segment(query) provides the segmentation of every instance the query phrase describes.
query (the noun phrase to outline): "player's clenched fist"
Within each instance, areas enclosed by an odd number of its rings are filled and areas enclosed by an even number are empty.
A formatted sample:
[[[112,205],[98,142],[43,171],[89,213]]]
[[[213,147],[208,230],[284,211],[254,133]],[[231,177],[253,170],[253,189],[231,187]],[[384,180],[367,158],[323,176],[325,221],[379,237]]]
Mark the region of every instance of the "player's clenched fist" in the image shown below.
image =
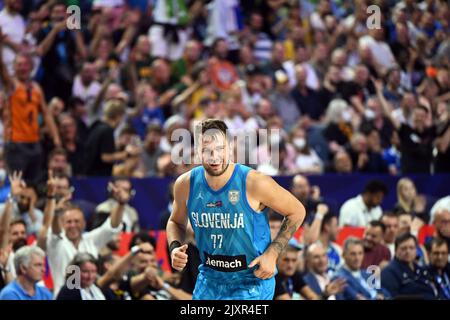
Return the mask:
[[[188,256],[186,252],[189,245],[185,244],[181,246],[176,248],[174,248],[171,252],[171,256],[172,266],[175,270],[180,271],[182,271],[185,267],[188,261]]]

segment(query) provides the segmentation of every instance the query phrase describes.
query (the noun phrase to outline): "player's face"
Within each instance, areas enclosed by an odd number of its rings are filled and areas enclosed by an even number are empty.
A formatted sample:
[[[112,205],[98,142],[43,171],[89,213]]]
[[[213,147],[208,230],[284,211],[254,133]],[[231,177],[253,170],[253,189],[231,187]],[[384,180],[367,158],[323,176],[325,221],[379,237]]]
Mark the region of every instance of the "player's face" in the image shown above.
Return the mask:
[[[212,176],[219,176],[223,174],[226,170],[228,166],[229,162],[229,147],[225,135],[221,133],[217,133],[213,134],[207,134],[203,136],[201,148],[202,162],[203,165],[208,174]]]

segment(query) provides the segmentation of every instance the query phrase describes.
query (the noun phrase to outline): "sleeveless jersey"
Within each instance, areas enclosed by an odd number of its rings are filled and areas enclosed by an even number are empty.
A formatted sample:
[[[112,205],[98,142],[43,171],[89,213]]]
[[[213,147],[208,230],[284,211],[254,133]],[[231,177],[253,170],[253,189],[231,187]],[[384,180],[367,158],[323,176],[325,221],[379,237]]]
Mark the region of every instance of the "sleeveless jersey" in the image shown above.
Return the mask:
[[[41,111],[42,94],[36,89],[36,85],[34,83],[27,86],[19,82],[12,93],[10,94],[7,105],[5,109],[5,140],[9,142],[24,143],[36,143],[40,141],[38,116]]]
[[[203,165],[192,169],[190,177],[190,188],[187,206],[189,218],[195,234],[196,243],[200,253],[202,263],[199,267],[199,272],[208,279],[220,281],[232,282],[247,278],[258,279],[253,275],[254,268],[250,269],[248,267],[252,260],[261,255],[271,243],[270,232],[267,214],[268,207],[259,213],[251,208],[246,197],[246,179],[250,168],[236,163],[231,177],[223,187],[216,191],[208,186]]]

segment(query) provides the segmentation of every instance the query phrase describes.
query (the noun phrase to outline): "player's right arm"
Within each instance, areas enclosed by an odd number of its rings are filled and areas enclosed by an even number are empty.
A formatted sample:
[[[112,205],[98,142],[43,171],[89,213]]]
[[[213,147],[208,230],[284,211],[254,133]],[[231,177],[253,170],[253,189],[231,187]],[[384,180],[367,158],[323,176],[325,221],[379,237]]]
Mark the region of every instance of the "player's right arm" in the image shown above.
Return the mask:
[[[183,270],[187,263],[188,257],[186,253],[187,248],[187,244],[183,244],[185,240],[187,221],[188,218],[187,213],[187,202],[189,194],[189,184],[190,171],[177,178],[177,179],[174,185],[174,199],[172,212],[167,224],[166,231],[168,241],[171,251],[171,259],[173,268],[179,271]]]

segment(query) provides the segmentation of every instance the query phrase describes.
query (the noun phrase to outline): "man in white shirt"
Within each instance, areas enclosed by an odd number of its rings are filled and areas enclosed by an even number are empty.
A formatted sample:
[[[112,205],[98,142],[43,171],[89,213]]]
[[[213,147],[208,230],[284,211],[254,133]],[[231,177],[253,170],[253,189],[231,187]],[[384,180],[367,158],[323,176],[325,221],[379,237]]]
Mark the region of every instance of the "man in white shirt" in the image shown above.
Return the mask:
[[[382,28],[378,29],[377,28],[369,30],[369,35],[364,36],[359,39],[359,47],[367,47],[371,51],[373,59],[375,60],[375,62],[380,69],[380,74],[384,74],[389,68],[396,64],[395,58],[388,44],[384,40],[384,29]]]
[[[92,103],[100,92],[102,85],[96,80],[97,76],[97,70],[95,64],[91,62],[84,62],[81,69],[80,73],[75,77],[72,90],[72,95],[80,98],[88,104]]]
[[[7,36],[3,39],[4,46],[2,54],[3,60],[9,74],[12,75],[14,74],[13,66],[15,57],[17,52],[22,50],[26,27],[24,19],[19,13],[22,8],[22,0],[6,0],[4,9],[0,13],[0,32],[3,36]]]
[[[317,294],[323,299],[332,300],[336,300],[336,295],[342,292],[345,287],[345,280],[339,278],[332,281],[330,276],[327,271],[328,267],[328,260],[325,248],[319,243],[314,243],[308,247],[306,254],[307,265],[309,272],[304,277],[305,283]]]
[[[346,279],[347,286],[342,294],[337,299],[350,300],[366,300],[383,299],[384,297],[382,293],[377,291],[374,287],[370,285],[370,280],[371,274],[362,268],[362,264],[364,255],[364,248],[362,240],[352,237],[350,237],[345,240],[343,255],[345,262],[343,266],[337,271],[336,276]]]
[[[384,240],[384,244],[390,251],[392,259],[394,256],[395,258],[395,240],[397,236],[399,233],[399,218],[395,213],[391,212],[386,212],[388,213],[384,213],[380,220],[384,225],[385,227],[385,231],[383,236]]]
[[[62,210],[61,216],[54,216],[54,210],[49,210],[50,217],[46,220],[52,223],[51,228],[49,228],[45,239],[49,264],[52,274],[54,285],[54,295],[56,296],[64,284],[66,272],[66,268],[77,253],[82,252],[86,252],[91,254],[97,258],[99,250],[107,244],[118,233],[122,230],[121,222],[125,206],[130,199],[130,194],[110,183],[110,185],[113,195],[118,204],[113,209],[110,216],[103,225],[89,232],[83,233],[86,224],[83,213],[80,209],[74,206],[68,205]],[[50,201],[54,201],[54,194],[49,193],[47,197]],[[46,225],[41,235],[45,232]]]
[[[376,180],[372,180],[366,184],[363,193],[346,201],[342,206],[340,210],[339,221],[339,226],[342,227],[346,226],[361,227],[367,227],[370,221],[375,220],[379,220],[382,215],[382,210],[380,206],[384,197],[387,193],[387,187],[382,181]]]

